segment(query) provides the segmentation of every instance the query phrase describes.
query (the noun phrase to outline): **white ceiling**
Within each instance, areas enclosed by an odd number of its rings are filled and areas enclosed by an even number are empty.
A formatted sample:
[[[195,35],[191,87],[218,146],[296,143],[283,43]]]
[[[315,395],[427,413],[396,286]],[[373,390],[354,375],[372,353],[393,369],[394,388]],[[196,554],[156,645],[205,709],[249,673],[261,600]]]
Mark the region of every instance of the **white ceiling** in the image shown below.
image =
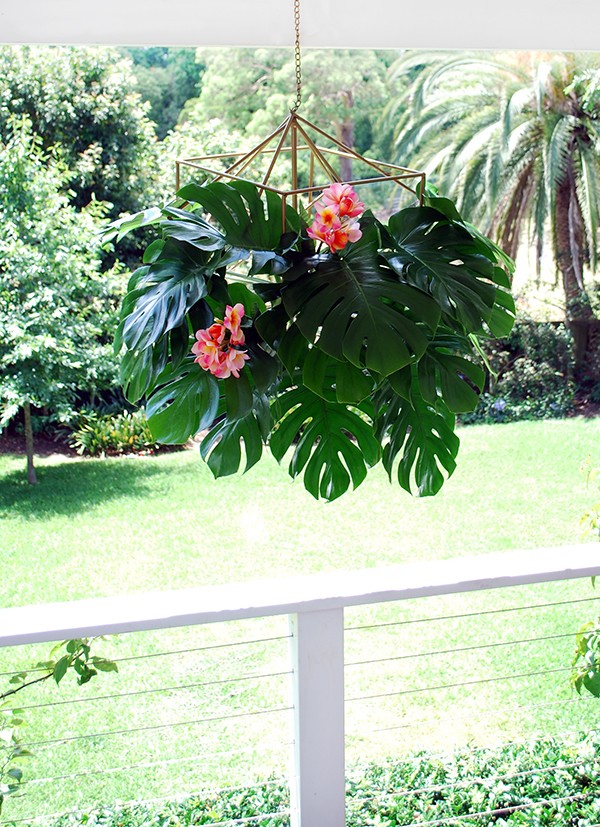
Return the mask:
[[[305,47],[327,47],[588,50],[600,51],[600,0],[425,0],[301,0],[302,42]],[[286,46],[293,43],[292,0],[125,0],[0,0],[0,42],[125,44]]]

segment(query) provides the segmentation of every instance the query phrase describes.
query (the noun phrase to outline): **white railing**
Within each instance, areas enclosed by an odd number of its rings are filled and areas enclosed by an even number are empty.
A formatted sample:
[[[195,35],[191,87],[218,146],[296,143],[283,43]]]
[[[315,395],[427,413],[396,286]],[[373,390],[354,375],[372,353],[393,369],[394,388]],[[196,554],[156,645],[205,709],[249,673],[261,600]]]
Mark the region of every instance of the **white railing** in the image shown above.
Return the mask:
[[[344,610],[348,607],[517,586],[600,575],[600,555],[595,545],[521,551],[350,572],[330,572],[318,575],[167,592],[148,593],[0,610],[0,648],[83,637],[191,626],[233,620],[289,615],[291,632],[290,645],[294,719],[294,754],[291,772],[291,818],[293,827],[343,827],[345,820]]]

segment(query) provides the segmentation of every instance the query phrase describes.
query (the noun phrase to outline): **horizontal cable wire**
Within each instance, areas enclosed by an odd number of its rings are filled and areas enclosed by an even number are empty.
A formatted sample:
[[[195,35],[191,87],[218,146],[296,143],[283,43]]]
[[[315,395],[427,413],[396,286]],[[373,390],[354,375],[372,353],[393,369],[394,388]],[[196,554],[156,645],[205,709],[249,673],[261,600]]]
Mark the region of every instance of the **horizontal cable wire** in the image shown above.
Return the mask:
[[[590,792],[560,798],[544,799],[519,805],[511,805],[490,810],[476,812],[472,813],[446,817],[429,821],[410,822],[410,824],[402,825],[402,827],[441,827],[462,822],[468,819],[479,818],[497,818],[511,814],[514,812],[531,810],[537,808],[577,801],[583,801],[590,798],[593,794]]]
[[[292,674],[291,670],[260,674],[188,684],[131,691],[98,696],[69,699],[24,706],[20,704],[19,709],[24,710],[31,710],[59,706],[125,698],[158,693],[202,688],[211,686],[277,677],[288,676]]]
[[[120,658],[112,658],[111,660],[116,663],[161,657],[222,649],[238,646],[243,646],[261,643],[281,641],[290,639],[292,635],[280,635],[271,637],[229,642],[228,643],[216,644],[205,646],[138,655],[127,656]],[[24,673],[32,674],[49,670],[42,667],[34,667],[25,669],[0,672],[0,677],[9,677]]]
[[[523,606],[510,607],[447,615],[434,616],[382,623],[364,624],[344,627],[346,631],[351,631],[364,630],[431,622],[437,621],[477,617],[485,615],[522,611],[567,605],[594,602],[598,602],[600,597],[593,597],[536,604],[531,604]]]
[[[21,786],[33,786],[63,780],[114,774],[133,771],[140,769],[150,769],[163,766],[198,762],[198,754],[191,756],[186,756],[149,762],[142,762],[130,765],[103,769],[82,770],[78,772],[22,781]],[[210,751],[210,761],[203,759],[204,766],[210,763],[216,758],[224,755],[230,756],[257,755],[257,751],[253,746],[240,750]],[[289,749],[293,742],[283,742],[277,747]],[[274,750],[269,750],[267,754],[271,755]]]
[[[285,706],[234,714],[207,717],[198,719],[126,729],[106,731],[89,734],[50,739],[42,741],[22,743],[21,746],[27,748],[36,748],[63,743],[79,741],[102,737],[107,737],[117,735],[130,735],[135,733],[161,730],[204,723],[257,716],[261,715],[288,712],[292,710],[293,706]]]
[[[415,789],[408,788],[392,792],[382,792],[376,795],[366,797],[350,796],[350,801],[363,802],[377,801],[384,799],[421,795],[421,794],[453,789],[458,789],[475,785],[484,785],[533,775],[565,770],[575,769],[586,764],[586,758],[575,763],[545,767],[539,767],[532,769],[508,774],[468,779],[427,786]]]
[[[522,639],[481,644],[470,646],[416,653],[407,654],[367,660],[347,662],[344,667],[349,667],[416,658],[427,657],[481,650],[486,649],[505,646],[510,646],[566,638],[574,638],[577,632],[573,632],[532,638]]]
[[[556,673],[571,671],[571,667],[559,667],[557,668],[542,670],[526,673],[518,673],[510,675],[506,675],[462,681],[454,683],[428,686],[426,687],[392,691],[383,693],[351,697],[344,700],[348,703],[358,701],[369,700],[393,696],[415,694],[452,688],[456,688],[494,682],[527,678]]]
[[[583,697],[578,697],[538,703],[507,706],[497,710],[481,710],[480,715],[489,718],[500,717],[506,714],[522,713],[546,707],[561,705],[581,704],[590,705],[598,702],[593,696]],[[347,738],[363,737],[370,734],[390,731],[411,728],[428,724],[437,727],[444,723],[444,718],[434,721],[429,718],[412,720],[408,723],[394,725],[382,727],[374,727],[369,729],[346,734]],[[477,717],[472,710],[466,710],[460,713],[454,712],[451,719],[453,720]]]

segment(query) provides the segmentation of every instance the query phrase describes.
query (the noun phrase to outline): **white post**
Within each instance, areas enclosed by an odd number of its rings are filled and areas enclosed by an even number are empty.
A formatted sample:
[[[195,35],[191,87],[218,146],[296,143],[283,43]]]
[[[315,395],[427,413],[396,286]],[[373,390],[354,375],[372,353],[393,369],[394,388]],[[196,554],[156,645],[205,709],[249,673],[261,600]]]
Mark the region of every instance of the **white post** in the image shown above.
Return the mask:
[[[294,717],[294,754],[291,783],[292,827],[345,827],[344,680],[344,646],[343,609],[302,612],[291,616]]]

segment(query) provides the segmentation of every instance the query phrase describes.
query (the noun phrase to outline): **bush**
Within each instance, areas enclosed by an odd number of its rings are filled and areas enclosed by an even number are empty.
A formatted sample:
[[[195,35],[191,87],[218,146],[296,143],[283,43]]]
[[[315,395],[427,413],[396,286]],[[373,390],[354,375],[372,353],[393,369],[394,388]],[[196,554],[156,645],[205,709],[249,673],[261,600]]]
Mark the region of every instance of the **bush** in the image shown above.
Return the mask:
[[[563,324],[537,323],[527,319],[518,319],[509,338],[488,344],[486,355],[497,378],[491,380],[476,410],[461,417],[463,424],[475,422],[504,422],[522,419],[540,419],[562,417],[568,414],[572,408],[575,390],[573,378],[574,358],[572,337]]]
[[[107,413],[103,414],[96,411],[84,412],[80,414],[78,424],[71,434],[70,445],[75,448],[79,454],[88,454],[92,456],[153,451],[158,448],[148,426],[145,413],[141,411],[130,412],[125,410],[117,414]]]
[[[452,820],[459,816],[464,827],[479,827],[483,824],[522,825],[576,825],[582,827],[597,825],[600,818],[600,735],[595,733],[572,744],[551,738],[487,749],[463,749],[450,756],[437,756],[424,752],[401,759],[358,767],[350,771],[347,786],[347,827],[374,825],[393,827],[405,824],[435,822],[439,819]],[[53,827],[78,827],[83,824],[91,825],[139,827],[220,823],[240,819],[265,827],[282,827],[289,824],[289,816],[275,815],[289,807],[289,793],[285,784],[276,780],[268,780],[253,787],[209,792],[167,803],[122,803],[85,813],[65,815],[53,823]],[[485,822],[469,813],[501,810]]]

